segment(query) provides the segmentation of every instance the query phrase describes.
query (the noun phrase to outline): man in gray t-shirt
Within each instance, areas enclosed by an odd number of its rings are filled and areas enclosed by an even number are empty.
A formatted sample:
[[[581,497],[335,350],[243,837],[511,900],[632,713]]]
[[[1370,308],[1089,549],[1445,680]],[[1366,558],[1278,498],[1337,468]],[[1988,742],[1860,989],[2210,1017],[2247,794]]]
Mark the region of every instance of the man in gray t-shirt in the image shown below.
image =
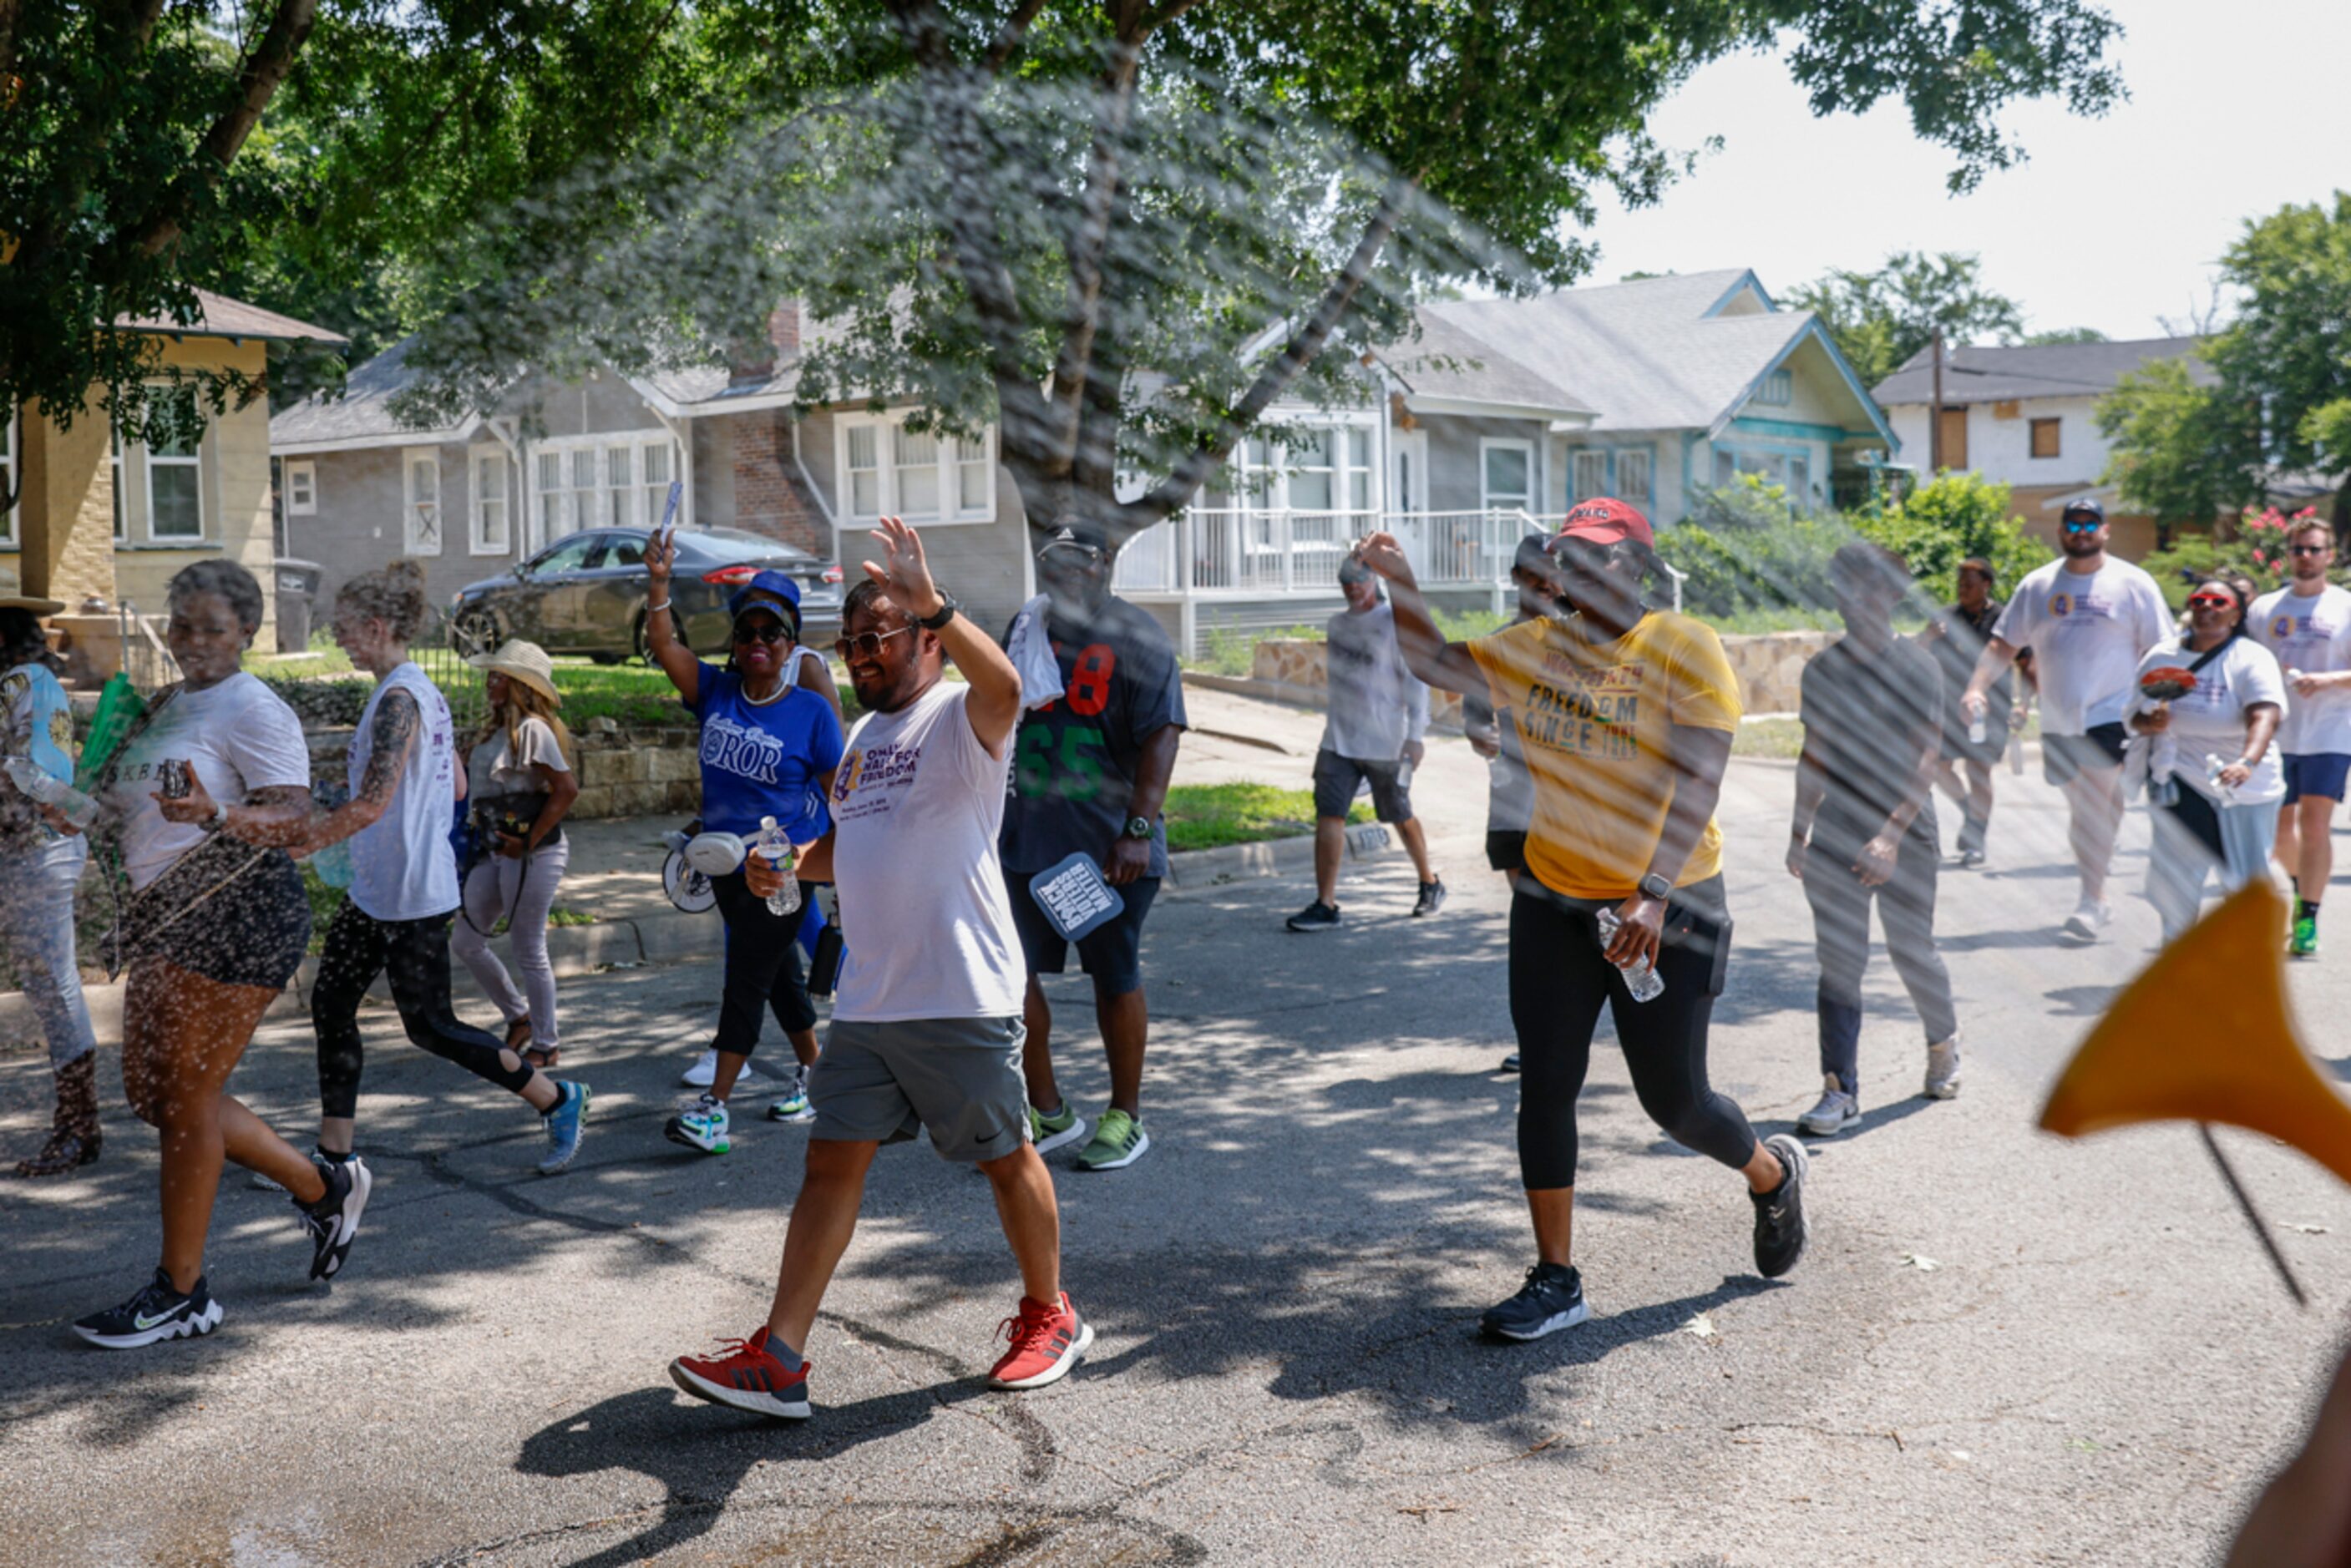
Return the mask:
[[[1415,916],[1433,915],[1444,903],[1446,889],[1431,866],[1424,830],[1413,814],[1409,794],[1410,774],[1423,758],[1429,711],[1428,688],[1406,668],[1396,637],[1394,616],[1371,572],[1351,556],[1342,564],[1338,578],[1348,607],[1327,622],[1327,717],[1314,773],[1317,900],[1286,922],[1291,931],[1334,929],[1343,921],[1334,893],[1348,810],[1360,785],[1369,783],[1376,820],[1395,826],[1412,858],[1420,884]]]

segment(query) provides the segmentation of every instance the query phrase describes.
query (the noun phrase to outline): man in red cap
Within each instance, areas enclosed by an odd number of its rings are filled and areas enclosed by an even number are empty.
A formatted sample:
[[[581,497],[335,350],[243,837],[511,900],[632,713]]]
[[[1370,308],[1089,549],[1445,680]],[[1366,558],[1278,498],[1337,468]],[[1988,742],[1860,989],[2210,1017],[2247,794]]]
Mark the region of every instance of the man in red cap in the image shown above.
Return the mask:
[[[1523,1072],[1518,1145],[1538,1255],[1520,1291],[1483,1314],[1488,1334],[1523,1342],[1582,1323],[1587,1314],[1570,1251],[1577,1141],[1575,1112],[1599,1009],[1609,1006],[1641,1105],[1676,1141],[1740,1172],[1751,1191],[1756,1267],[1768,1278],[1789,1272],[1805,1247],[1803,1148],[1790,1136],[1760,1140],[1739,1107],[1708,1085],[1705,1058],[1712,1004],[1723,987],[1731,926],[1723,899],[1720,833],[1712,816],[1740,711],[1736,681],[1714,630],[1691,618],[1646,606],[1643,584],[1660,571],[1647,519],[1620,500],[1579,503],[1548,549],[1564,612],[1528,621],[1467,643],[1447,643],[1434,625],[1402,548],[1384,533],[1364,542],[1360,558],[1390,583],[1399,639],[1415,673],[1430,684],[1484,696],[1515,725],[1536,794],[1510,923],[1510,998]]]

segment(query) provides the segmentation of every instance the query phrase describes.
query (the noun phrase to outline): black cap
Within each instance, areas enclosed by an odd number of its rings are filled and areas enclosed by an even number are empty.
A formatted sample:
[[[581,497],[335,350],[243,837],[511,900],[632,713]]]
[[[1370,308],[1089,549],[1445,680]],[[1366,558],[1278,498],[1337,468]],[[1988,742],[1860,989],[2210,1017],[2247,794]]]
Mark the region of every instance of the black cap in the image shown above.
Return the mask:
[[[1552,561],[1547,547],[1549,542],[1544,535],[1538,534],[1523,536],[1516,547],[1512,569],[1547,575],[1552,570]]]
[[[2093,496],[2068,503],[2061,515],[2061,523],[2082,517],[2089,518],[2100,524],[2105,524],[2107,520],[2101,502]]]
[[[1107,532],[1099,524],[1075,519],[1063,521],[1050,530],[1038,550],[1039,556],[1057,546],[1072,546],[1090,549],[1106,556],[1111,552]]]

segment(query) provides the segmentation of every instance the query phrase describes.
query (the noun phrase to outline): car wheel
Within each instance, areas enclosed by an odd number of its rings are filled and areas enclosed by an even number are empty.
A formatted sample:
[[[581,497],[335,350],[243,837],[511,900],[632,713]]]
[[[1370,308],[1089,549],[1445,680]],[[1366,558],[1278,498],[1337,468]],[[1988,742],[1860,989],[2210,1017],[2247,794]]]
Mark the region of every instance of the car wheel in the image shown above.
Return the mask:
[[[600,667],[611,667],[619,665],[623,662],[624,655],[611,653],[593,653],[589,656],[591,663]]]
[[[487,610],[475,609],[461,613],[452,624],[450,639],[453,650],[465,657],[494,651],[503,639],[496,616]]]
[[[646,612],[641,611],[635,621],[632,633],[632,643],[635,661],[648,665],[653,664],[648,639]],[[684,630],[675,610],[673,608],[667,612],[671,618],[674,635],[683,646],[685,639]]]

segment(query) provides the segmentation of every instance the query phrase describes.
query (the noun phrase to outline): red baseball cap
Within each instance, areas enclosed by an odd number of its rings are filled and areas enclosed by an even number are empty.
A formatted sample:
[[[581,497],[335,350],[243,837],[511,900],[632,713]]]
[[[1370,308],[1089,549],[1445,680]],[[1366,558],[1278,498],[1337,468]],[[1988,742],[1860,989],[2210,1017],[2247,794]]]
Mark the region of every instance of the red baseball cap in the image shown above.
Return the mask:
[[[1648,521],[1640,511],[1618,499],[1597,497],[1579,503],[1568,511],[1552,543],[1571,537],[1605,545],[1630,538],[1653,547],[1655,535]]]

